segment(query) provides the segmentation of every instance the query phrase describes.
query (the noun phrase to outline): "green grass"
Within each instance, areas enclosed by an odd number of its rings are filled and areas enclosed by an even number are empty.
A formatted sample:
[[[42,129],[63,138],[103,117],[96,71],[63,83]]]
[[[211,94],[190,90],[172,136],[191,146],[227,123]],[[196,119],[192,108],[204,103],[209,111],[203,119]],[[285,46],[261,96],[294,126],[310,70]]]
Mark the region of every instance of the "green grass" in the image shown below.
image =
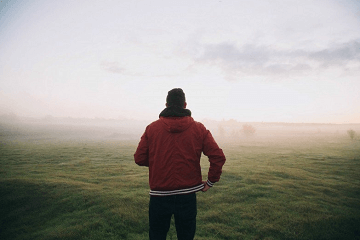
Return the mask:
[[[309,137],[282,137],[275,141],[271,138],[261,138],[245,139],[235,142],[219,142],[227,158],[221,181],[206,193],[198,193],[198,211],[196,240],[227,239],[360,239],[360,141],[351,141],[345,136],[323,134]],[[147,168],[137,166],[132,160],[137,141],[93,140],[20,139],[2,138],[0,143],[0,239],[137,239],[148,239],[148,175]],[[207,157],[202,157],[204,179],[205,181],[208,166]],[[175,227],[172,223],[167,239],[176,239]]]

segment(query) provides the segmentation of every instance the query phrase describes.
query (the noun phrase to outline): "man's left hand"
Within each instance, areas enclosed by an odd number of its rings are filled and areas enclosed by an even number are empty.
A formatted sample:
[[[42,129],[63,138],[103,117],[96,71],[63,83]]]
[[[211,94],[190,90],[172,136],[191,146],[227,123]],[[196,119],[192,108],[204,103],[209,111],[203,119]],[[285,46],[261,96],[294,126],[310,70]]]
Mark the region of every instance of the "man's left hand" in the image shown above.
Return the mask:
[[[210,185],[209,187],[206,182],[203,182],[204,186],[204,188],[200,191],[205,192],[209,189],[210,189]]]

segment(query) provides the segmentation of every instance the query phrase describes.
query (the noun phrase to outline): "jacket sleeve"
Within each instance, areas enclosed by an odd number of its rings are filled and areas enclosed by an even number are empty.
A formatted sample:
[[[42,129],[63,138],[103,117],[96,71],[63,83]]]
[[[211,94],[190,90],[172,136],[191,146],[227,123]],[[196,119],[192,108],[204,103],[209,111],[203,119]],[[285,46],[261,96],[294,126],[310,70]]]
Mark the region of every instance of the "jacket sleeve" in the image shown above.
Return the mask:
[[[207,183],[210,187],[212,187],[214,183],[219,181],[221,173],[222,173],[222,168],[226,160],[225,156],[221,148],[218,146],[209,130],[206,130],[205,139],[204,137],[203,153],[209,158],[210,166],[208,174],[208,178]]]
[[[148,143],[147,130],[145,130],[145,131],[141,138],[134,156],[135,163],[139,165],[140,166],[149,166],[149,147]]]

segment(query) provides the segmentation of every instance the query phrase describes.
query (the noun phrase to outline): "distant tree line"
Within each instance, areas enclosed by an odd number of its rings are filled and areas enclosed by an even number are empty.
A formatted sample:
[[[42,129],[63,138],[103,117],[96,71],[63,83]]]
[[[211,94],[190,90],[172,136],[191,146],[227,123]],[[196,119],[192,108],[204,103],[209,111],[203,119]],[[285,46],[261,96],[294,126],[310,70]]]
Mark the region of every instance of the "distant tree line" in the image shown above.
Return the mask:
[[[347,132],[349,136],[351,139],[351,140],[355,140],[354,139],[356,135],[356,132],[354,130],[350,129],[347,131]]]
[[[249,137],[254,135],[256,131],[256,128],[250,124],[244,124],[241,129],[237,129],[236,127],[232,127],[231,134],[230,132],[229,137],[235,139],[241,137],[239,136],[244,136]],[[221,125],[218,125],[218,134],[220,138],[224,138],[227,137],[225,128]]]

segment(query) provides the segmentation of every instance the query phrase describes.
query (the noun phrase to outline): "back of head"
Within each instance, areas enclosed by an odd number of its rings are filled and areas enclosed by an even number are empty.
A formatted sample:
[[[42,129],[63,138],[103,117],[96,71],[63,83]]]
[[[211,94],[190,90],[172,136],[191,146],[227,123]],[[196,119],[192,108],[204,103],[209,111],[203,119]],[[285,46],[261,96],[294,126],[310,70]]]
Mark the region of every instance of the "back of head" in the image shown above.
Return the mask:
[[[166,100],[168,108],[169,107],[175,106],[183,108],[186,101],[185,96],[185,95],[182,89],[180,88],[175,88],[169,91]]]

